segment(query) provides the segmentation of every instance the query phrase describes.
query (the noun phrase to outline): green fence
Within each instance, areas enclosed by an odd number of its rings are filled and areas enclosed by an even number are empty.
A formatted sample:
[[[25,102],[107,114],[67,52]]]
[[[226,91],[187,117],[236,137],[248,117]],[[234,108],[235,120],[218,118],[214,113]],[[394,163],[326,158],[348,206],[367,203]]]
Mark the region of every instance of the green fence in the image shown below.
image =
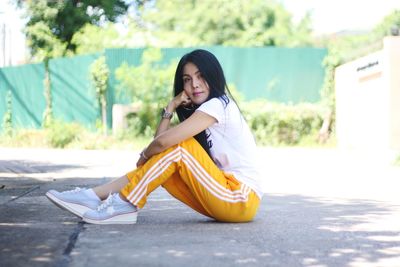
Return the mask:
[[[12,95],[12,105],[13,127],[18,128],[37,128],[41,126],[42,118],[45,108],[44,85],[43,85],[45,74],[44,64],[30,64],[25,66],[0,68],[0,110],[1,128],[2,126],[3,118],[6,111],[6,96],[8,91],[11,91]]]
[[[49,62],[49,69],[51,84],[51,88],[53,103],[53,113],[54,117],[66,121],[75,121],[88,126],[93,125],[100,116],[99,108],[97,104],[95,92],[92,88],[90,81],[89,69],[94,60],[100,55],[94,53],[93,55],[70,57],[72,58],[63,58],[51,60]]]
[[[246,101],[261,98],[283,103],[316,102],[320,100],[320,92],[324,77],[322,62],[327,53],[326,49],[308,48],[278,48],[274,47],[244,48],[214,46],[212,47],[201,47],[215,54],[220,61],[224,69],[228,84],[233,84],[242,94]],[[55,117],[67,121],[76,121],[88,126],[93,126],[100,117],[100,108],[97,104],[95,93],[91,86],[89,76],[89,67],[101,54],[93,54],[89,55],[49,60],[49,68],[53,105],[53,113]],[[0,69],[0,119],[2,119],[6,111],[6,95],[8,90],[12,90],[13,116],[13,126],[26,128],[39,127],[42,122],[42,118],[45,107],[44,86],[45,69],[43,63],[23,66],[4,68]],[[108,127],[112,124],[111,112],[113,103],[128,103],[128,99],[117,96],[116,91],[118,82],[115,77],[115,71],[124,61],[130,65],[139,65],[144,48],[136,49],[105,49],[104,54],[110,71],[110,75],[107,99]],[[164,48],[163,53],[163,63],[167,64],[173,61],[178,61],[180,57],[195,48]]]
[[[286,103],[315,102],[319,101],[320,97],[320,91],[324,77],[324,70],[322,64],[323,59],[327,53],[327,49],[309,48],[281,48],[271,47],[249,48],[223,47],[203,47],[216,55],[223,67],[228,83],[234,84],[237,89],[242,93],[246,100],[252,100],[258,98],[265,98],[273,101]],[[113,72],[121,63],[125,61],[129,64],[134,65],[138,64],[144,49],[110,49],[105,52],[108,65]],[[194,49],[192,48],[169,48],[162,50],[164,55],[163,62],[168,64],[172,60],[177,60],[186,53]],[[111,77],[110,83],[112,86],[116,84],[115,77]]]

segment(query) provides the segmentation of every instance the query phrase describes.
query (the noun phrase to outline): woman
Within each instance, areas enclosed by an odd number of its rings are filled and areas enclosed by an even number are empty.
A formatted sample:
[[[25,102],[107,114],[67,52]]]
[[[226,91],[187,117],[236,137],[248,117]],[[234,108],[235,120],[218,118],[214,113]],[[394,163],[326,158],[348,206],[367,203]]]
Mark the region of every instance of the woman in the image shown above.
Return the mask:
[[[136,224],[137,213],[145,205],[147,196],[157,187],[162,186],[173,196],[198,212],[219,221],[230,222],[244,222],[251,221],[257,212],[262,194],[260,187],[260,175],[256,162],[256,146],[252,135],[248,126],[235,102],[227,94],[227,85],[221,65],[213,54],[204,50],[195,50],[183,56],[177,67],[174,82],[174,97],[163,111],[161,120],[153,141],[141,153],[135,170],[106,184],[90,189],[77,188],[71,191],[59,192],[52,190],[46,193],[47,197],[56,204],[82,218],[85,222],[97,224]],[[181,122],[176,126],[170,128],[170,121],[175,111]]]

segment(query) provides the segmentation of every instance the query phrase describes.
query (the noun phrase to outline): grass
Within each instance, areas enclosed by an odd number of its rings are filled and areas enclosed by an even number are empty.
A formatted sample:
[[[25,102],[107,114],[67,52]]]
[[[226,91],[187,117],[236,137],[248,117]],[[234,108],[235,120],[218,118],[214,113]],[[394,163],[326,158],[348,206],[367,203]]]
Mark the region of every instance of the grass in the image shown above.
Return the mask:
[[[335,148],[337,144],[336,140],[336,136],[332,134],[324,143],[319,142],[318,137],[318,133],[317,135],[316,133],[311,135],[305,136],[302,138],[300,140],[295,146],[298,147],[302,147],[321,148],[319,147],[328,148]]]
[[[114,135],[105,135],[100,132],[95,131],[91,131],[78,125],[73,126],[72,131],[70,123],[65,129],[65,125],[57,125],[55,129],[51,128],[47,129],[28,129],[14,130],[11,136],[7,135],[0,135],[0,147],[9,147],[48,148],[83,149],[91,150],[100,149],[135,150],[140,150],[147,146],[152,139],[149,137],[135,136],[126,130]],[[316,135],[311,135],[303,138],[295,145],[291,145],[297,147],[328,148],[336,147],[336,140],[334,136],[328,139],[326,143],[320,144],[317,139]],[[290,145],[281,144],[276,147],[286,147]],[[397,162],[400,166],[400,155]]]
[[[15,130],[12,135],[0,135],[0,147],[8,147],[49,148],[81,149],[107,149],[130,150],[142,150],[151,140],[150,138],[142,137],[135,137],[123,132],[117,135],[104,135],[98,132],[92,132],[88,130],[80,130],[78,134],[74,133],[72,137],[63,143],[58,143],[58,140],[54,141],[52,136],[53,134],[51,130],[44,129],[40,130],[31,129]]]
[[[279,144],[268,142],[256,142],[259,147],[267,146],[266,147],[293,147],[314,148],[335,148],[337,144],[336,137],[334,134],[331,134],[328,139],[324,142],[320,142],[318,136],[318,132],[312,132],[314,133],[303,136],[294,144],[278,143]]]

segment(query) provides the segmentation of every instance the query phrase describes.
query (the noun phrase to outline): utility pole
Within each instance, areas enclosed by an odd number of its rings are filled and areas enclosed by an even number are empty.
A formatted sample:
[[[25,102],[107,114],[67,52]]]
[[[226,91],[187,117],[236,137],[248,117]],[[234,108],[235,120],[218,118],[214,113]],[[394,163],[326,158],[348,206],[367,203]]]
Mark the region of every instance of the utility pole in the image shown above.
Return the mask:
[[[2,23],[0,25],[0,37],[1,51],[2,59],[0,65],[1,63],[1,67],[4,67],[6,63],[6,42],[5,29],[5,25],[6,24]]]
[[[10,27],[8,27],[8,42],[9,40],[8,45],[9,54],[8,61],[8,66],[12,66],[13,65],[12,58],[13,53],[12,52],[12,32]]]
[[[2,42],[3,58],[3,63],[2,65],[3,67],[6,66],[6,26],[4,22],[2,25]]]
[[[1,44],[0,51],[1,55],[0,60],[0,67],[4,67],[5,65],[5,24],[3,20],[4,15],[4,11],[0,10],[0,46]]]

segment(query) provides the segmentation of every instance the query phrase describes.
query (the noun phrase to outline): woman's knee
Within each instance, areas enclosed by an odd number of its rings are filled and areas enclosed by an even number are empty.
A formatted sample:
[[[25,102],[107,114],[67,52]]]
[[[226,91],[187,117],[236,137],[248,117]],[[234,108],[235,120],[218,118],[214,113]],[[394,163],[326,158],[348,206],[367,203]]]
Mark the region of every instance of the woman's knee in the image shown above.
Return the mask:
[[[200,145],[194,137],[191,137],[187,139],[183,141],[182,141],[177,145],[181,146],[187,146]]]

